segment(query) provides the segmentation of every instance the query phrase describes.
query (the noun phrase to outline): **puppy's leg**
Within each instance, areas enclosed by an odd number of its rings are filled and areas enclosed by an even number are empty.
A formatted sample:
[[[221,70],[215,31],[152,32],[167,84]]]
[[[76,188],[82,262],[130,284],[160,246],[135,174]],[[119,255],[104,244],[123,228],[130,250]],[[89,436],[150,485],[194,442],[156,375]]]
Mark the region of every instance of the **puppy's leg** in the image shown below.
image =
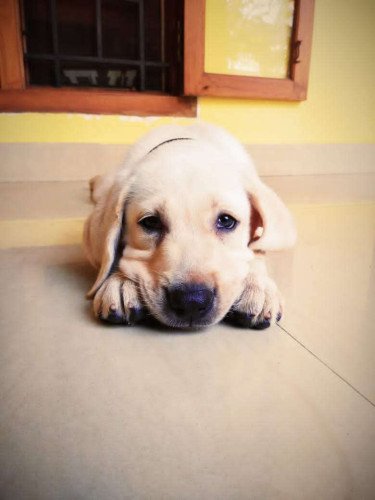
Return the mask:
[[[245,282],[244,290],[240,297],[232,307],[226,319],[234,324],[245,327],[261,330],[280,320],[282,315],[282,298],[275,283],[268,275],[264,258],[263,256],[258,256],[252,261],[250,270]]]
[[[114,273],[107,278],[97,292],[94,298],[93,307],[96,317],[106,322],[117,324],[132,325],[140,321],[145,316],[145,311],[138,294],[135,284],[117,273]]]

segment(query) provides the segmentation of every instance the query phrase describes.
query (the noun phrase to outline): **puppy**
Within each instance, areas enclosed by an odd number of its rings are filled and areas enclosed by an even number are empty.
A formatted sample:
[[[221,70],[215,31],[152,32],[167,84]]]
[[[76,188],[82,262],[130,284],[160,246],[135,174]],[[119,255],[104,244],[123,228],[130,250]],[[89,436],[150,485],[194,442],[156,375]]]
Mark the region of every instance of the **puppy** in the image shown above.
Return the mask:
[[[87,296],[93,299],[94,314],[104,321],[129,325],[140,321],[147,313],[166,325],[177,328],[198,328],[214,324],[225,318],[244,327],[263,329],[281,318],[282,310],[281,298],[275,284],[267,274],[264,258],[265,251],[282,249],[293,246],[296,239],[296,231],[288,210],[275,193],[261,182],[249,157],[240,143],[222,129],[206,124],[197,124],[189,126],[165,126],[152,131],[130,148],[123,166],[115,173],[96,177],[91,182],[92,199],[95,204],[93,211],[86,221],[84,231],[84,245],[87,257],[98,270],[98,276]]]

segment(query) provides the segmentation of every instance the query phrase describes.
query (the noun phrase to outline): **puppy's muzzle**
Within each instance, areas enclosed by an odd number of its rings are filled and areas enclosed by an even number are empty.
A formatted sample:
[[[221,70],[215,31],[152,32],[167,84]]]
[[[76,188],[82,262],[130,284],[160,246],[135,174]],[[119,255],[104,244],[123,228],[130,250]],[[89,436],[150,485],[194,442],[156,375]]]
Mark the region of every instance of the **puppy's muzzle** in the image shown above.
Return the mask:
[[[192,325],[200,320],[204,320],[212,311],[214,304],[215,290],[208,287],[202,284],[180,284],[176,286],[172,286],[166,289],[166,299],[168,307],[174,314],[177,318]]]

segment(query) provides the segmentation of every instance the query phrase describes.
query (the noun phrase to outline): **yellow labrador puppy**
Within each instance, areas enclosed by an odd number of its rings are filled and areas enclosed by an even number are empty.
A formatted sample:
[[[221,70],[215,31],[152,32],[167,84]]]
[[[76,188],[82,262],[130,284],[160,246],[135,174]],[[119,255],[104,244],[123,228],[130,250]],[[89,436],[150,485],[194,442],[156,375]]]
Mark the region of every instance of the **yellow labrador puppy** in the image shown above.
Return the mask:
[[[261,329],[280,319],[282,310],[280,295],[274,282],[268,277],[264,261],[264,251],[283,249],[294,245],[296,233],[289,211],[275,193],[261,182],[249,157],[241,145],[224,130],[205,124],[196,124],[189,126],[166,126],[152,131],[130,148],[123,166],[115,173],[97,177],[91,181],[92,196],[95,206],[85,225],[84,246],[89,260],[98,270],[98,277],[88,295],[93,301],[95,315],[105,321],[129,325],[141,320],[145,314],[150,314],[164,324],[178,328],[196,328],[214,324],[226,317],[233,322],[246,327]]]

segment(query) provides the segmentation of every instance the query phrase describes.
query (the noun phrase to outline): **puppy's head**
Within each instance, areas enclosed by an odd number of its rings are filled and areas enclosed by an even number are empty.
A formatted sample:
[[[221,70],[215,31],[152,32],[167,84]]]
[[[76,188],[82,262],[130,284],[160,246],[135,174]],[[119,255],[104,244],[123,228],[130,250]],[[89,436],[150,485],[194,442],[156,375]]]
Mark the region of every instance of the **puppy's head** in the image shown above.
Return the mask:
[[[226,154],[211,142],[193,138],[189,140],[175,140],[151,149],[137,163],[124,189],[118,188],[117,214],[107,239],[107,262],[103,264],[96,288],[110,271],[116,254],[116,247],[122,251],[117,266],[125,276],[137,284],[140,295],[151,314],[165,324],[181,328],[206,326],[220,321],[227,313],[242,291],[254,250],[263,250],[287,247],[293,237],[293,230],[287,210],[275,194],[261,183],[250,165],[232,154]]]

